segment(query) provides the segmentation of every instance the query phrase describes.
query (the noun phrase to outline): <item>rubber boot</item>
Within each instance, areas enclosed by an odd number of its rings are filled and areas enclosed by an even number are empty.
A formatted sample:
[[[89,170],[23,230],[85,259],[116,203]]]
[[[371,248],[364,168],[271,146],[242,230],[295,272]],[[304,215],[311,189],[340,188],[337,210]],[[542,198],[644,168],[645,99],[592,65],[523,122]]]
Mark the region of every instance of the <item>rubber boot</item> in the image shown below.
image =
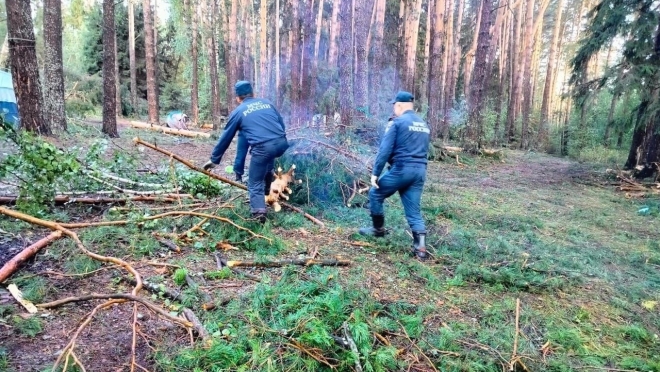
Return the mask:
[[[263,224],[265,223],[267,219],[266,217],[266,213],[262,212],[254,212],[256,213],[252,213],[252,218],[259,222],[259,223]]]
[[[370,236],[381,237],[385,236],[386,232],[384,225],[384,215],[371,215],[373,227],[364,227],[359,229],[359,234],[364,235]]]
[[[413,249],[412,254],[417,258],[423,261],[427,260],[430,257],[425,247],[425,233],[421,233],[413,232]]]

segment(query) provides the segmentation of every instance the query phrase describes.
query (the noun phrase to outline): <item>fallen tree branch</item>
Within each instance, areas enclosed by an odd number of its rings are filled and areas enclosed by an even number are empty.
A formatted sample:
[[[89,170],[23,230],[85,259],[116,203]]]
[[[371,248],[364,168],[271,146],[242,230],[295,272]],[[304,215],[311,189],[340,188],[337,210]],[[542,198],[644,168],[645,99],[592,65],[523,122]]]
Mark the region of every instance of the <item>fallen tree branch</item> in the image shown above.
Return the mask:
[[[109,182],[96,177],[90,174],[86,174],[87,177],[100,183],[110,187],[120,192],[121,193],[135,195],[153,195],[168,194],[180,191],[180,188],[171,188],[167,190],[157,190],[139,191],[121,188]],[[189,196],[192,197],[192,195]]]
[[[285,260],[261,262],[249,261],[227,261],[226,265],[229,267],[280,267],[290,265],[311,266],[309,265],[332,266],[348,266],[352,262],[348,260],[336,259],[318,260],[312,259],[285,259]]]
[[[227,261],[222,258],[219,252],[215,252],[214,256],[215,256],[217,267],[220,271],[221,270],[225,267],[227,267],[233,272],[239,275],[241,275],[251,280],[258,282],[262,281],[259,277],[248,273],[245,273],[238,269],[234,267],[231,267],[227,265]]]
[[[175,154],[169,151],[159,148],[136,137],[133,140],[136,144],[145,146],[151,149],[164,154],[180,162],[191,169],[197,171],[222,182],[229,184],[243,190],[247,190],[247,186],[220,176],[196,166],[190,162]],[[324,223],[298,208],[284,202],[280,202],[281,205],[294,211],[301,213],[308,219],[321,227],[325,227]]]
[[[93,197],[87,197],[73,198],[66,195],[59,195],[55,196],[54,201],[56,205],[68,204],[70,203],[93,204],[104,204],[108,203],[121,204],[125,204],[128,202],[162,202],[166,203],[178,201],[170,194],[157,197],[143,195],[131,197],[123,198]],[[2,196],[0,199],[0,204],[5,205],[14,205],[18,200],[18,196]],[[186,194],[182,194],[188,197],[191,195]]]
[[[515,325],[515,329],[513,349],[511,359],[509,362],[509,371],[514,371],[515,367],[518,362],[520,358],[517,354],[519,334],[520,332],[519,328],[520,306],[520,300],[518,297],[516,302]]]
[[[160,244],[166,247],[172,251],[176,253],[181,253],[181,251],[180,247],[173,242],[159,236],[155,231],[152,235]]]
[[[128,179],[119,177],[112,174],[107,173],[95,172],[87,170],[82,170],[83,173],[87,175],[99,175],[100,177],[109,179],[123,183],[129,184],[140,187],[164,188],[171,188],[173,185],[160,184],[148,183],[135,181]]]
[[[46,309],[58,307],[69,303],[82,302],[96,299],[117,300],[124,300],[138,302],[166,319],[179,324],[185,327],[191,327],[192,323],[171,315],[151,302],[133,294],[121,293],[114,294],[92,294],[75,297],[69,297],[46,303],[36,305],[37,307]]]
[[[183,308],[183,313],[187,320],[192,323],[192,327],[203,340],[208,340],[210,336],[207,331],[203,325],[194,313],[193,311],[187,308]]]
[[[210,138],[210,133],[192,131],[180,129],[175,129],[163,126],[158,125],[154,125],[142,122],[134,121],[129,121],[130,125],[135,128],[148,129],[162,132],[168,134],[172,134],[190,137],[199,137]]]
[[[60,223],[59,226],[66,228],[75,228],[90,227],[107,226],[124,225],[133,222],[139,222],[152,220],[172,216],[176,216],[185,215],[202,217],[221,221],[229,224],[240,230],[248,232],[254,237],[263,239],[271,243],[272,239],[266,237],[255,233],[247,228],[241,226],[226,218],[204,213],[185,211],[171,211],[152,216],[145,217],[135,221],[124,220],[114,221],[109,221],[86,223]]]
[[[27,247],[11,259],[0,268],[0,283],[9,277],[27,260],[36,254],[41,249],[62,236],[62,231],[53,231],[52,233]]]

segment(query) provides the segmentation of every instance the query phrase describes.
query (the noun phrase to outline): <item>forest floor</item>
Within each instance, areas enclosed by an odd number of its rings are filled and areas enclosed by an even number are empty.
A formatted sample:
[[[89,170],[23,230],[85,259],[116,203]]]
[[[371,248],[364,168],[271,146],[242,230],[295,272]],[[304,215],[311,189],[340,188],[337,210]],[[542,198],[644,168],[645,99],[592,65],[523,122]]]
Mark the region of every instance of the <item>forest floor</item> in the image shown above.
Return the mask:
[[[218,221],[209,222],[177,242],[183,252],[171,252],[156,241],[153,234],[180,234],[201,221],[200,217],[184,216],[145,221],[141,218],[161,213],[168,204],[133,203],[125,206],[69,204],[49,212],[48,219],[69,222],[129,219],[128,225],[76,229],[88,250],[128,261],[148,282],[182,293],[176,300],[167,298],[165,291],[139,293],[175,316],[185,307],[192,309],[210,334],[206,341],[140,305],[124,302],[99,311],[75,341],[75,354],[88,371],[314,371],[318,370],[431,371],[660,371],[660,199],[656,198],[630,198],[615,189],[616,180],[605,173],[605,166],[581,163],[544,154],[507,150],[503,160],[468,156],[430,164],[422,204],[433,260],[422,263],[408,256],[411,241],[398,195],[386,203],[386,223],[391,233],[384,239],[361,238],[356,227],[370,223],[364,195],[357,195],[355,207],[319,202],[295,204],[324,221],[323,229],[293,211],[271,212],[265,227],[250,221],[243,191],[228,188],[193,209],[186,200],[171,210],[194,210],[225,217],[261,236],[256,237]],[[115,265],[100,263],[82,254],[71,240],[63,237],[47,247],[0,286],[0,371],[49,371],[82,321],[101,300],[74,303],[28,315],[3,288],[12,282],[36,304],[93,293],[129,293],[132,289],[127,272]],[[168,157],[131,144],[135,135],[202,165],[216,142],[212,139],[188,139],[120,126],[121,138],[109,141],[107,159],[166,175],[171,167]],[[23,248],[48,234],[46,229],[0,215],[0,266]],[[292,266],[277,268],[242,267],[239,272],[217,269],[215,252],[230,260],[272,261],[307,257],[313,251],[318,259],[346,258],[352,263],[345,267]],[[62,147],[88,147],[98,137],[98,124],[90,123],[55,142]],[[333,341],[333,337],[352,338],[357,346],[352,352]],[[224,167],[231,164],[233,153],[227,153],[216,173],[226,176]],[[317,173],[306,173],[301,167],[302,190]],[[201,309],[209,299],[218,305],[214,310]],[[185,283],[185,273],[197,284]]]

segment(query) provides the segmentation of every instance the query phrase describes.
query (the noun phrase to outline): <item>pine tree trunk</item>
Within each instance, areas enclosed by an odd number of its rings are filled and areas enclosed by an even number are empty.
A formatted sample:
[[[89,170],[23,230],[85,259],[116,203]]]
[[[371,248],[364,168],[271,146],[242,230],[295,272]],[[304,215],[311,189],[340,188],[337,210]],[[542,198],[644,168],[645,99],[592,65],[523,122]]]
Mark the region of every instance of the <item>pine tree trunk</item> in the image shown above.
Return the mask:
[[[462,51],[460,40],[461,32],[462,28],[464,7],[465,1],[461,0],[458,0],[458,6],[456,20],[453,35],[455,40],[452,42],[453,50],[453,56],[449,56],[451,57],[448,86],[448,98],[451,100],[452,104],[456,101],[456,91],[459,75],[459,70]],[[465,97],[466,100],[469,97]]]
[[[352,19],[352,7],[351,0],[341,0],[339,13],[340,25],[340,29],[345,31],[341,32],[339,45],[339,49],[345,51],[338,56],[340,86],[339,91],[339,101],[342,130],[344,130],[352,125],[353,91],[352,86],[353,68],[353,53],[347,52],[353,50],[353,32],[345,32],[351,29]]]
[[[115,69],[114,73],[115,79],[115,113],[117,117],[121,117],[122,109],[121,101],[121,97],[119,65],[118,49],[117,36],[117,32],[115,32],[113,36],[114,38],[114,45],[115,65]]]
[[[340,5],[342,0],[333,0],[333,5],[331,19],[329,41],[328,62],[328,66],[331,70],[337,67],[338,49],[338,41],[337,41],[340,30],[341,25],[338,17],[340,9]]]
[[[280,70],[281,56],[281,51],[280,47],[281,43],[280,26],[280,0],[275,0],[276,5],[275,9],[275,49],[274,53],[275,57],[275,88],[276,92],[280,92],[280,84],[281,74]],[[276,94],[276,103],[278,107],[281,107],[282,101],[282,94]]]
[[[63,130],[67,129],[64,100],[64,85],[62,51],[62,23],[61,0],[44,0],[44,20],[43,18],[44,45],[44,118],[47,124],[52,128],[57,128]]]
[[[518,104],[521,98],[522,84],[522,58],[520,54],[521,50],[521,40],[522,18],[522,2],[517,6],[517,12],[514,20],[515,24],[514,29],[514,33],[511,39],[512,42],[510,51],[511,61],[511,71],[510,69],[511,85],[507,114],[506,137],[507,144],[512,142],[515,136],[515,125],[517,117],[517,111]]]
[[[157,5],[158,0],[153,0],[154,4],[154,8],[152,13],[153,34],[154,42],[153,40],[154,52],[154,70],[155,92],[155,104],[157,113],[160,113],[160,65],[159,58],[160,54],[158,51],[158,19],[157,15],[158,3]]]
[[[116,85],[115,66],[116,62],[115,57],[115,25],[114,0],[103,0],[103,64],[102,70],[103,76],[103,119],[102,132],[112,138],[118,137],[116,110]]]
[[[384,66],[383,49],[384,27],[386,4],[386,0],[376,0],[375,8],[376,6],[374,22],[372,29],[372,40],[371,44],[372,52],[372,62],[371,75],[372,81],[370,93],[371,106],[371,111],[375,113],[380,113],[382,109],[381,101],[382,100],[380,96],[383,92],[383,80]]]
[[[367,38],[369,30],[369,23],[372,8],[368,6],[368,1],[357,1],[355,5],[355,31],[354,36],[356,67],[353,89],[355,107],[357,111],[356,114],[359,118],[369,117],[368,90],[368,63]]]
[[[135,44],[136,37],[135,32],[135,6],[132,0],[128,0],[128,12],[129,52],[130,93],[131,106],[134,112],[138,112],[137,85],[136,51]]]
[[[192,31],[191,36],[191,60],[192,64],[191,69],[191,104],[190,109],[192,121],[197,126],[199,122],[199,63],[198,40],[199,36],[198,27],[199,20],[197,8],[197,0],[189,0],[190,4],[186,7],[189,14]]]
[[[480,9],[482,11],[479,28],[480,32],[478,36],[477,49],[475,57],[474,77],[471,81],[470,94],[468,98],[469,116],[466,131],[466,139],[464,142],[464,148],[471,150],[475,150],[482,147],[483,135],[483,111],[486,106],[487,88],[488,76],[492,70],[492,59],[489,60],[489,48],[491,45],[491,36],[490,32],[491,22],[491,16],[496,0],[484,0]]]
[[[234,96],[233,86],[239,79],[237,57],[238,52],[237,47],[237,27],[238,5],[238,1],[231,1],[230,15],[228,21],[228,46],[226,50],[228,54],[229,62],[226,66],[227,72],[227,92]],[[234,99],[228,99],[228,110],[231,111],[235,108],[236,104]]]
[[[219,81],[218,75],[217,60],[215,49],[215,41],[213,29],[216,18],[216,11],[215,0],[202,0],[201,9],[205,13],[203,17],[203,34],[205,38],[206,47],[209,66],[210,89],[211,97],[211,116],[214,131],[220,128],[220,114]]]
[[[300,124],[301,86],[301,57],[302,53],[301,42],[301,31],[302,26],[300,21],[301,7],[300,1],[296,0],[291,1],[292,24],[291,29],[292,45],[290,64],[290,71],[291,93],[290,97],[291,105],[291,122],[294,127]]]
[[[427,9],[425,14],[426,18],[425,31],[423,61],[421,68],[418,72],[417,82],[419,80],[419,89],[415,96],[419,98],[417,100],[423,107],[428,106],[429,96],[428,88],[429,88],[428,74],[429,70],[430,52],[430,44],[432,15],[434,3],[434,0],[427,0]]]
[[[398,47],[396,51],[395,83],[394,84],[397,89],[405,88],[405,75],[406,41],[406,35],[405,31],[406,29],[405,20],[407,5],[405,0],[400,0],[399,6],[398,33]]]
[[[560,35],[559,35],[561,28],[561,17],[563,9],[564,0],[558,0],[554,21],[553,34],[548,57],[548,62],[546,72],[546,76],[543,94],[541,110],[541,118],[538,139],[539,144],[542,146],[546,146],[548,141],[549,125],[550,109],[552,105],[552,100],[554,89],[554,74],[556,66],[557,53]]]
[[[146,64],[147,86],[148,121],[152,124],[158,124],[159,122],[158,104],[157,99],[156,81],[154,47],[154,31],[150,0],[143,0],[144,25],[145,39],[145,56]]]
[[[301,104],[300,109],[300,118],[301,122],[306,122],[311,119],[314,103],[314,98],[316,94],[316,79],[312,79],[312,61],[314,53],[314,25],[315,19],[313,9],[313,5],[314,1],[312,0],[309,6],[306,1],[302,9],[303,34],[301,36],[302,41],[301,46],[301,85],[300,100]]]
[[[48,136],[52,133],[49,124],[43,120],[43,113],[42,109],[43,99],[39,77],[35,44],[35,38],[31,12],[30,0],[6,0],[7,23],[9,39],[9,53],[13,84],[18,106],[21,126],[31,132]]]
[[[267,32],[267,18],[268,4],[267,0],[261,0],[260,7],[260,46],[259,50],[260,54],[260,91],[262,97],[268,97],[268,75]]]
[[[417,48],[419,33],[419,26],[422,2],[422,0],[408,0],[407,10],[405,20],[405,70],[403,76],[403,82],[402,86],[406,91],[415,92],[416,61],[417,53]]]
[[[445,42],[443,56],[441,80],[442,98],[443,103],[442,107],[441,128],[441,136],[445,144],[449,139],[449,110],[453,107],[454,101],[454,97],[449,96],[449,83],[450,56],[452,52],[454,37],[454,10],[455,0],[446,0],[445,17],[446,17],[445,28],[446,32],[445,37]]]
[[[465,53],[464,74],[464,94],[465,98],[470,97],[470,92],[469,90],[471,82],[471,78],[472,72],[474,68],[475,56],[477,47],[477,43],[479,36],[480,28],[479,30],[480,24],[482,9],[485,0],[482,0],[479,5],[479,7],[476,15],[476,20],[474,33],[471,45],[469,50]]]
[[[442,102],[443,104],[442,65],[443,52],[444,38],[444,22],[446,6],[445,0],[435,0],[432,25],[431,50],[431,55],[429,69],[429,112],[427,120],[431,130],[432,138],[438,136],[441,132],[442,115],[443,111]]]

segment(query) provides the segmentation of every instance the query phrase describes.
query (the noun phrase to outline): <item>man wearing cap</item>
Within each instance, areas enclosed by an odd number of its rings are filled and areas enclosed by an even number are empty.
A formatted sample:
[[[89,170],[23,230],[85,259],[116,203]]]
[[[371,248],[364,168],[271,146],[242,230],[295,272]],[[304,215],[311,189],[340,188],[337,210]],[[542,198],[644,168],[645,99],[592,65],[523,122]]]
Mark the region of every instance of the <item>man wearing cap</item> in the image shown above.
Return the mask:
[[[360,228],[359,234],[381,237],[386,234],[383,204],[384,200],[398,191],[405,211],[405,216],[413,234],[413,253],[418,259],[425,260],[429,257],[425,247],[425,240],[426,230],[420,207],[422,193],[426,177],[427,154],[430,141],[430,131],[428,126],[413,110],[414,97],[410,92],[400,91],[391,102],[393,106],[394,119],[388,123],[380,145],[373,169],[371,180],[372,187],[369,192],[370,209],[373,227]],[[387,162],[391,165],[388,171],[379,178]]]
[[[210,160],[204,165],[204,169],[208,170],[219,164],[222,157],[229,146],[237,131],[241,132],[251,149],[251,160],[248,175],[248,190],[252,215],[261,223],[266,222],[266,207],[264,195],[268,195],[273,177],[274,160],[285,152],[288,147],[283,119],[269,100],[260,98],[254,98],[251,84],[246,81],[240,81],[235,84],[236,101],[240,104],[230,115],[224,131],[213,150]]]

